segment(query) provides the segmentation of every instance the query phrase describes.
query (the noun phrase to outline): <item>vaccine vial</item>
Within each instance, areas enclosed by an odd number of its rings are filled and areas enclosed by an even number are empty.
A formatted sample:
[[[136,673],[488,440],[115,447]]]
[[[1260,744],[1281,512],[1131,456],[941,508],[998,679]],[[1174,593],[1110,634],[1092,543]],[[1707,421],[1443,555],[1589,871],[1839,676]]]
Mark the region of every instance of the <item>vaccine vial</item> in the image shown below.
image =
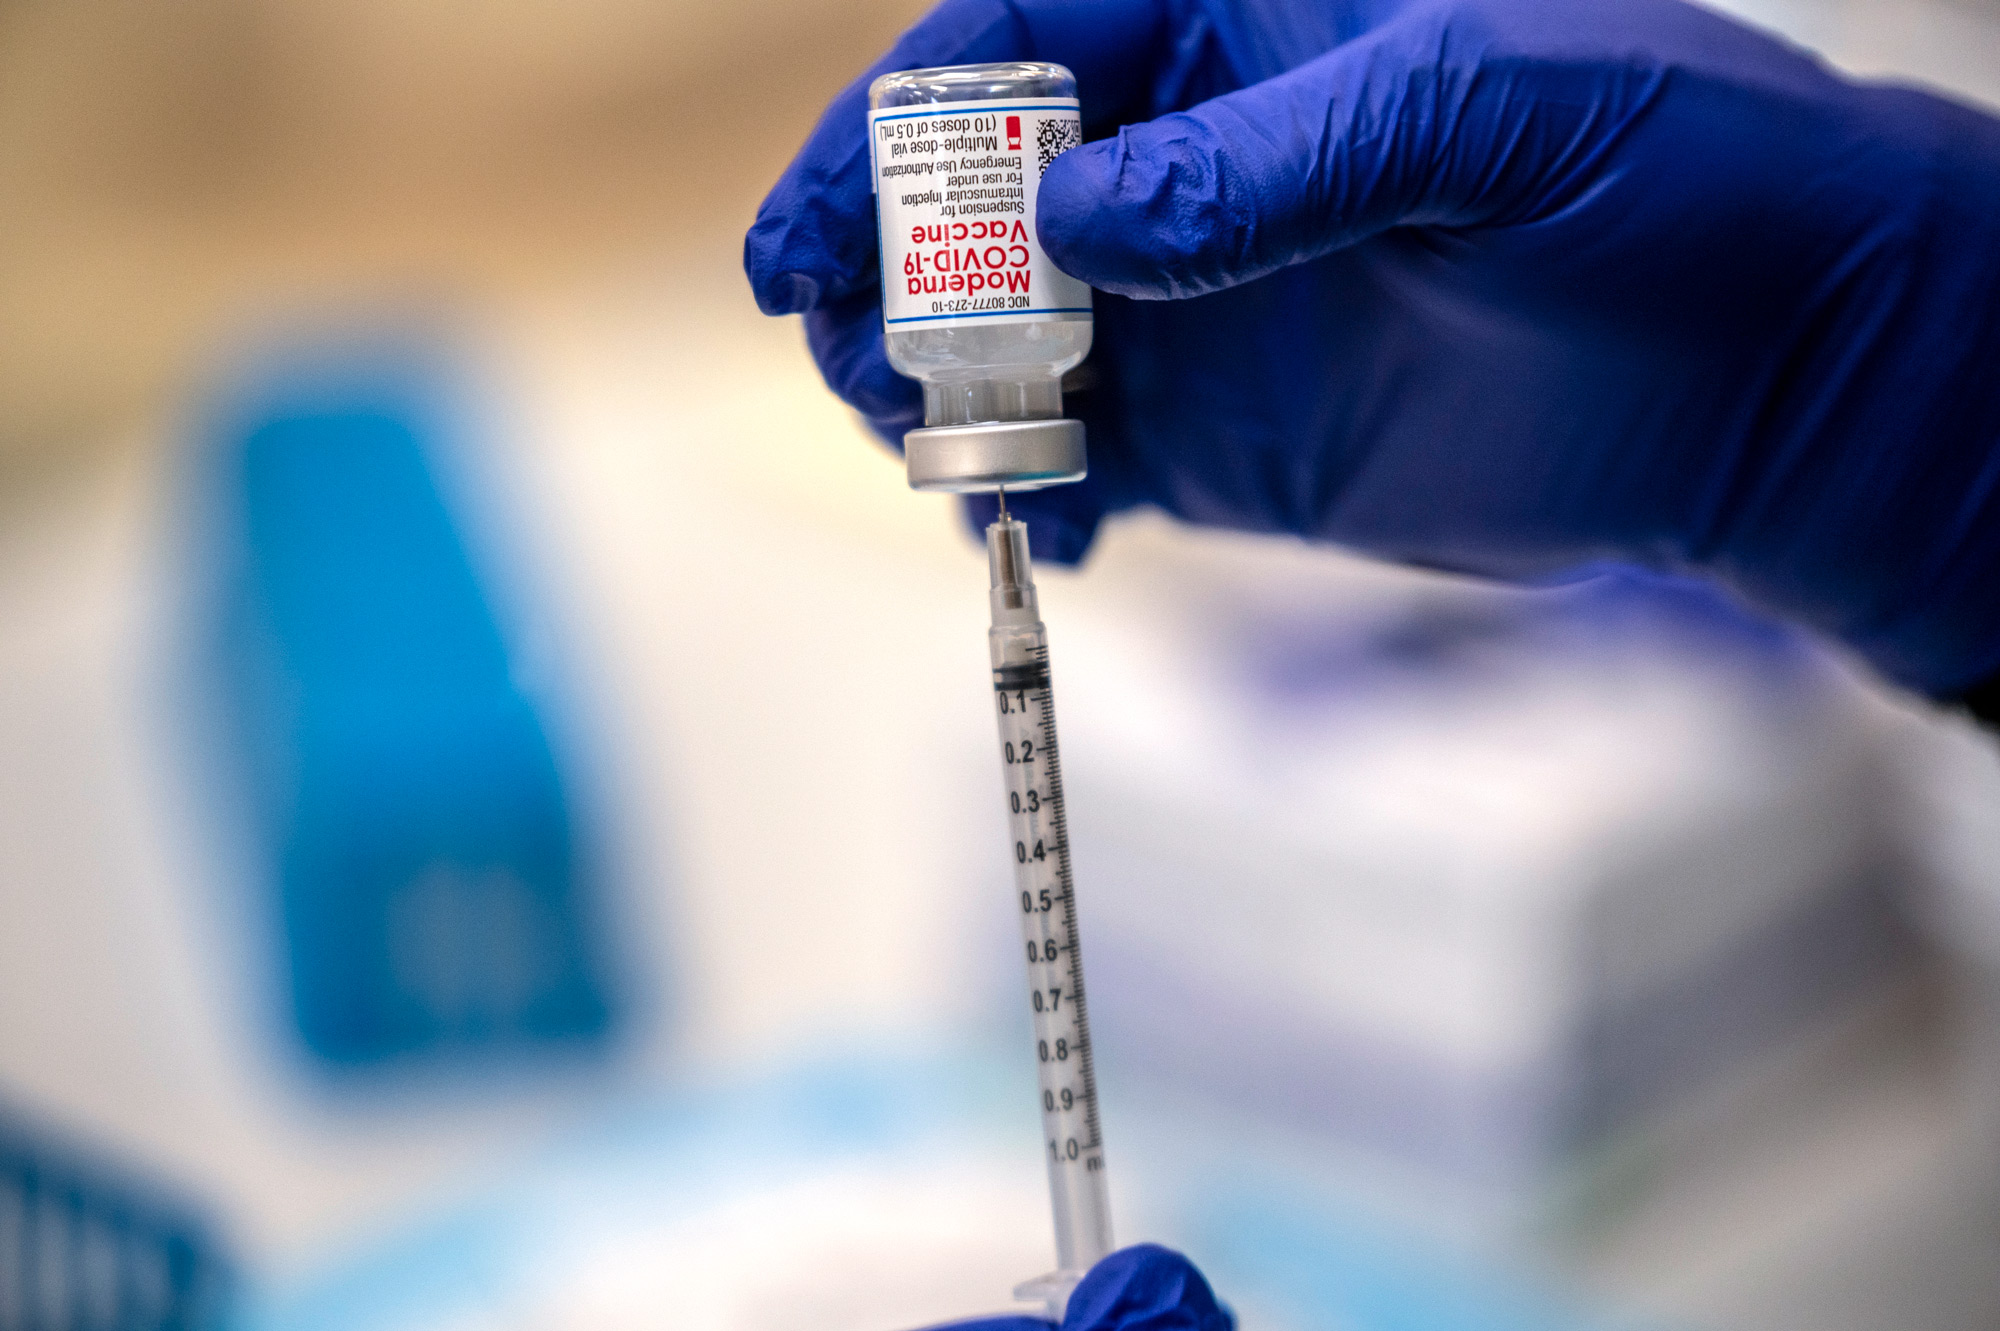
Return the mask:
[[[898,72],[882,76],[870,87],[869,138],[880,235],[886,352],[894,368],[922,384],[926,425],[905,435],[906,468],[913,489],[943,491],[1025,490],[1083,478],[1086,468],[1083,423],[1063,417],[1061,380],[1090,350],[1093,329],[1090,287],[1055,268],[1035,236],[1041,176],[1059,153],[1082,142],[1074,77],[1064,66],[1041,62],[1007,62]]]

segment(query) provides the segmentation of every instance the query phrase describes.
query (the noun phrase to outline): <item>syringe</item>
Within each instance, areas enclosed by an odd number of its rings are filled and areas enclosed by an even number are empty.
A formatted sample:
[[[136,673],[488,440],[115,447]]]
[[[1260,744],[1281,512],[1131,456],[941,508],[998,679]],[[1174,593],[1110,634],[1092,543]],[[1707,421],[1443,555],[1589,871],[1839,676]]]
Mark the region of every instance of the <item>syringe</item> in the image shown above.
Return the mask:
[[[1054,712],[1046,636],[1030,568],[1026,525],[1008,517],[1002,492],[1000,519],[987,528],[992,624],[989,639],[1013,863],[1024,938],[1058,1269],[1015,1289],[1018,1299],[1045,1301],[1051,1317],[1060,1323],[1070,1292],[1091,1266],[1114,1250],[1111,1224]]]
[[[1093,331],[1092,289],[1050,262],[1038,241],[1039,186],[1052,146],[1082,144],[1081,106],[1071,71],[1044,62],[1009,62],[897,71],[874,80],[869,89],[868,131],[883,275],[883,348],[892,367],[922,384],[925,424],[904,434],[906,474],[913,490],[941,493],[1000,493],[999,521],[987,529],[992,579],[991,652],[1015,871],[1023,922],[1058,1259],[1057,1270],[1015,1290],[1019,1297],[1043,1301],[1059,1322],[1075,1283],[1113,1248],[1045,639],[1030,570],[1025,526],[1008,517],[1004,493],[1081,481],[1087,473],[1084,423],[1062,416],[1063,377],[1088,355]],[[1014,184],[1013,221],[967,221],[934,190],[910,190],[902,179],[918,158],[972,144],[974,136]]]

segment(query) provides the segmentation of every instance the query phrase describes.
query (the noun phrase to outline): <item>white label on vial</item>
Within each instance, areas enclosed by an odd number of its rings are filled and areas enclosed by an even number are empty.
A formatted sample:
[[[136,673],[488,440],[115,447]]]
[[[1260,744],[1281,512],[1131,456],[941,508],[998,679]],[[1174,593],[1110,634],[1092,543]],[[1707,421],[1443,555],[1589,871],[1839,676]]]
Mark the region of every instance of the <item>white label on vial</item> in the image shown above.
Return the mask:
[[[1091,288],[1053,266],[1036,239],[1036,208],[1041,176],[1058,153],[1082,143],[1077,99],[1038,98],[1015,101],[989,100],[882,108],[870,112],[870,138],[881,241],[885,325],[891,329],[915,329],[958,322],[1007,323],[1073,318],[1091,313]]]

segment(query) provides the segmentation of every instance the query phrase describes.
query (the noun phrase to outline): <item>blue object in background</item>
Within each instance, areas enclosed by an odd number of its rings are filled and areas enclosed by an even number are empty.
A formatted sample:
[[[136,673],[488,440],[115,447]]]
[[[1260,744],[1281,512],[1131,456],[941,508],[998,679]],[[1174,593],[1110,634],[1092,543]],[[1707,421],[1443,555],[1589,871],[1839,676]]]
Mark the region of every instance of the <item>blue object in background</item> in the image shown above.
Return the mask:
[[[360,357],[345,349],[259,372],[218,420],[221,535],[232,566],[221,637],[226,708],[236,720],[289,949],[291,1000],[304,1043],[329,1065],[359,1065],[451,1052],[484,1056],[548,1045],[600,1042],[612,1026],[596,894],[581,866],[566,788],[534,702],[517,686],[501,632],[437,485],[428,453],[445,435],[443,377],[394,346]]]
[[[212,1235],[199,1219],[172,1203],[152,1198],[145,1189],[90,1167],[51,1145],[5,1112],[0,1112],[0,1327],[14,1331],[65,1331],[70,1328],[104,1328],[108,1331],[197,1331],[220,1323],[228,1268]]]

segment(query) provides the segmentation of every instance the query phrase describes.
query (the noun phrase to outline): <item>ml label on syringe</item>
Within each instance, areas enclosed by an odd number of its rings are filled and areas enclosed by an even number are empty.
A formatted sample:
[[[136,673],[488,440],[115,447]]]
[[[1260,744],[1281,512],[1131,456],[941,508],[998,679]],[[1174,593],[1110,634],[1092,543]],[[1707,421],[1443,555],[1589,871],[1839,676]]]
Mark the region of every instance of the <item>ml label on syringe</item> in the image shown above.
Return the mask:
[[[894,328],[962,322],[1005,323],[1089,317],[1091,288],[1055,267],[1036,238],[1036,214],[1041,176],[1059,153],[1082,142],[1078,104],[1074,99],[1052,98],[1029,101],[986,100],[879,108],[869,114],[873,186],[878,195],[885,324]]]

